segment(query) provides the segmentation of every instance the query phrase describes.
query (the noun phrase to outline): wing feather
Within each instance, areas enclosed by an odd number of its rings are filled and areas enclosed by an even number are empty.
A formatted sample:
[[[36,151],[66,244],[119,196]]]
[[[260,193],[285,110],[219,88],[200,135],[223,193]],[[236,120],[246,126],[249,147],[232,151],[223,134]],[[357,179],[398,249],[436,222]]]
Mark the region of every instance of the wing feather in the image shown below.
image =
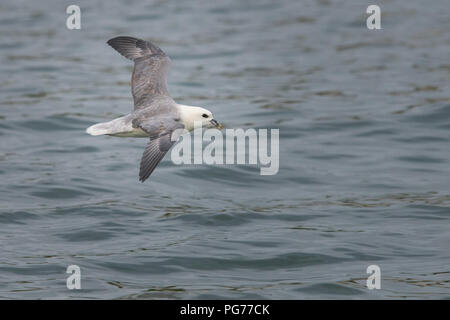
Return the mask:
[[[139,179],[142,183],[149,177],[159,163],[165,155],[167,151],[160,151],[159,145],[161,142],[161,138],[159,137],[153,140],[149,141],[141,159],[140,168]]]
[[[109,40],[107,43],[122,55],[130,60],[134,61],[134,67],[132,75],[132,80],[131,84],[134,101],[134,110],[148,107],[155,99],[171,97],[167,88],[167,74],[170,64],[170,59],[160,48],[148,41],[126,36],[121,36]]]
[[[157,119],[148,120],[140,124],[140,127],[150,135],[150,139],[142,156],[140,165],[139,180],[143,183],[152,173],[156,167],[177,139],[172,139],[172,135],[174,134],[175,130],[184,128],[184,126],[173,119],[167,118],[163,118]]]

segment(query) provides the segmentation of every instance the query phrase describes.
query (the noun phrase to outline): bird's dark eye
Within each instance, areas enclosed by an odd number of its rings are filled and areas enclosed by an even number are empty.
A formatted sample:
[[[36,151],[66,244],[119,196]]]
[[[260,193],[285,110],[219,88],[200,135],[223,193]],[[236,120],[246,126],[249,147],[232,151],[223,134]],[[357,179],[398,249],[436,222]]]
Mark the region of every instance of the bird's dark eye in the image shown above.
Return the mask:
[[[203,119],[204,118],[208,118],[208,115],[206,114],[202,114]]]

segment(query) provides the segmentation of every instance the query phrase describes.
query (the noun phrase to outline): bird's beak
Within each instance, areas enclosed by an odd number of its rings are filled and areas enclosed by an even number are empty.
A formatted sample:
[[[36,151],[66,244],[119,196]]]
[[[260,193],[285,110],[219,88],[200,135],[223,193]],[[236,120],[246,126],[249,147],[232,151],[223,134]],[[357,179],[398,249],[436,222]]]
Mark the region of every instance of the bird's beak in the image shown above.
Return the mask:
[[[209,121],[211,122],[210,123],[214,126],[220,130],[222,129],[222,125],[221,124],[216,121],[218,120],[213,119]]]

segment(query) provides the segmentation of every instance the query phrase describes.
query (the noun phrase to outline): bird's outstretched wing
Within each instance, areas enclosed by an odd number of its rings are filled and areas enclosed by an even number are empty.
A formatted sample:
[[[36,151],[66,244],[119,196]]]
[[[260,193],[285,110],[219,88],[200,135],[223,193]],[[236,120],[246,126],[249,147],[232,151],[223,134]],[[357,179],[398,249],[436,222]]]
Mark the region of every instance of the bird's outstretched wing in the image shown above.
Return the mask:
[[[110,39],[106,42],[122,55],[127,58],[134,61],[134,67],[131,84],[134,101],[134,110],[149,107],[153,101],[159,98],[171,98],[167,88],[167,72],[170,65],[170,59],[161,49],[150,42],[135,38],[126,36],[121,36]]]
[[[171,118],[153,118],[155,119],[145,121],[139,124],[139,127],[148,133],[150,137],[150,139],[142,156],[140,166],[139,180],[143,182],[148,178],[173,144],[175,143],[185,126]]]

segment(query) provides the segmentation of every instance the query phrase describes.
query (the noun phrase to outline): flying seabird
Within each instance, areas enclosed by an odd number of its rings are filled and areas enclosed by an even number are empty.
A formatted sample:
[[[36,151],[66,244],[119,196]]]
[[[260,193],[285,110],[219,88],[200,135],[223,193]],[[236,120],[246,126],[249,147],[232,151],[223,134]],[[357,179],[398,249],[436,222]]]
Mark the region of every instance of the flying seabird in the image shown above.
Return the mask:
[[[160,48],[148,41],[126,36],[112,38],[107,43],[122,55],[135,62],[131,82],[131,86],[134,103],[134,110],[127,115],[108,122],[98,123],[87,128],[86,132],[92,135],[106,135],[122,137],[149,137],[150,139],[141,158],[139,179],[142,183],[148,178],[170,148],[176,141],[181,130],[192,131],[196,126],[215,127],[221,129],[221,125],[214,119],[212,113],[208,110],[200,107],[177,104],[171,97],[167,88],[166,76],[170,63],[170,59]]]

